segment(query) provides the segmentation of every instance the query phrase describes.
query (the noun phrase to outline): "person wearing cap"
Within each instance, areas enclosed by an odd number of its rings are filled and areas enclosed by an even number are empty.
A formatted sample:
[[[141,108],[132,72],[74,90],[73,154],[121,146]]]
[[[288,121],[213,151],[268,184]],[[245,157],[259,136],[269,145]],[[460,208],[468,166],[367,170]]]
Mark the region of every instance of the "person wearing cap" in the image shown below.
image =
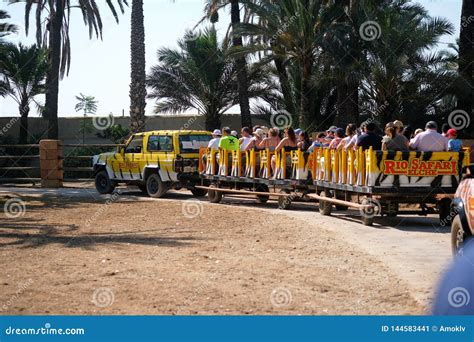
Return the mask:
[[[221,137],[221,132],[219,129],[215,129],[212,133],[212,139],[210,140],[208,144],[208,148],[215,150],[218,150]]]
[[[239,140],[235,137],[231,135],[231,130],[229,127],[225,127],[221,130],[223,131],[223,136],[220,140],[219,144],[219,148],[229,151],[235,151],[239,150]]]
[[[442,130],[442,135],[446,137],[447,137],[447,133],[450,128],[449,124],[445,123],[442,125],[441,132]]]
[[[331,126],[326,132],[326,138],[329,139],[333,139],[334,137],[335,132],[338,127],[334,126]]]
[[[448,147],[448,139],[437,132],[438,124],[434,121],[429,121],[425,127],[425,131],[417,135],[410,141],[409,146],[411,149],[419,151],[438,152],[447,151]]]
[[[345,133],[343,128],[337,128],[335,131],[335,136],[334,138],[329,145],[329,148],[332,149],[337,149],[337,148],[345,136]]]
[[[231,135],[237,138],[238,138],[238,132],[236,130],[232,130],[231,133]]]
[[[446,136],[449,140],[448,141],[448,151],[456,152],[460,152],[462,149],[462,141],[459,139],[457,139],[457,131],[454,129],[450,129],[446,132]]]
[[[397,151],[409,151],[409,140],[399,131],[401,126],[403,132],[403,126],[398,125],[398,127],[395,122],[391,124],[391,122],[386,125],[385,130],[385,135],[382,140],[382,150]]]
[[[263,140],[265,138],[265,134],[263,130],[264,129],[258,128],[258,130],[257,128],[253,134],[253,137],[247,146],[245,150],[246,151],[248,151],[254,149],[258,149],[260,144]]]

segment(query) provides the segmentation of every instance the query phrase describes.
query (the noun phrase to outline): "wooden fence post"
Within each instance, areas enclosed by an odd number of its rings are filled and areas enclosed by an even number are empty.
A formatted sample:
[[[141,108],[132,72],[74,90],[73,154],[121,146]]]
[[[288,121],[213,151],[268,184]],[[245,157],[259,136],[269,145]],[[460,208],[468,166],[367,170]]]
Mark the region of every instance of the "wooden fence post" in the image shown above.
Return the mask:
[[[62,142],[58,140],[41,140],[39,144],[40,154],[40,164],[41,182],[41,186],[47,188],[57,188],[62,187],[64,174],[63,167],[63,155]]]

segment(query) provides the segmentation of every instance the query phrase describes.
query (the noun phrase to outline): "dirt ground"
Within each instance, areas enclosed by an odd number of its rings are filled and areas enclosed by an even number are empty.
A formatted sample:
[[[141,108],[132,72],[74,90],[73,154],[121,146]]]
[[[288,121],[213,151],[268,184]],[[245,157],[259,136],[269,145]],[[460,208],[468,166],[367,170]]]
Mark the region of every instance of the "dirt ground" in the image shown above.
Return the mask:
[[[358,314],[423,314],[427,308],[413,298],[406,284],[378,259],[338,237],[335,232],[308,220],[274,210],[256,210],[252,207],[212,204],[195,200],[188,196],[178,200],[142,200],[121,195],[117,199],[94,198],[78,200],[73,198],[22,198],[26,209],[23,216],[12,218],[0,213],[0,314],[264,314]]]

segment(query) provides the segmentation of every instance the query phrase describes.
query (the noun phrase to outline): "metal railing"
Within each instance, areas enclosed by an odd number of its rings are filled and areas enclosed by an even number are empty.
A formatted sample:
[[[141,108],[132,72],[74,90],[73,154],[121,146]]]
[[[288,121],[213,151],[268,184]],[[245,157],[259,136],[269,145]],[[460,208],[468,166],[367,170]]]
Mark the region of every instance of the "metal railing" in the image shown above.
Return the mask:
[[[11,183],[30,183],[35,184],[41,182],[40,173],[40,165],[39,144],[7,145],[3,143],[0,147],[0,184]]]

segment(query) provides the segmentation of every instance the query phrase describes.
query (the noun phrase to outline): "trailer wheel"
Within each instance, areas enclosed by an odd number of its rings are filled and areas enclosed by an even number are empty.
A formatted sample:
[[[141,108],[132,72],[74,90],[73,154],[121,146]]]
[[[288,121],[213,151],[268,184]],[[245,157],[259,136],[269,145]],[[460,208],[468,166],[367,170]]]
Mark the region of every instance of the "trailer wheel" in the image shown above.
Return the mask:
[[[362,223],[367,226],[371,226],[373,225],[375,216],[380,213],[381,209],[380,204],[379,202],[370,198],[365,198],[362,202],[363,205],[368,205],[371,207],[367,208],[360,209]]]
[[[260,184],[256,186],[255,191],[258,192],[269,192],[269,187],[265,184]],[[270,196],[262,195],[257,195],[257,202],[260,203],[265,203],[269,200]]]
[[[222,192],[209,189],[207,194],[210,202],[213,203],[220,203],[223,197],[223,193]],[[216,186],[215,185],[211,185],[210,188],[216,188]]]
[[[279,197],[278,198],[278,208],[283,210],[287,210],[290,209],[292,203],[292,199],[291,196],[281,196]],[[281,190],[280,193],[290,194],[288,193],[290,192],[283,190]]]
[[[319,211],[321,215],[327,216],[331,215],[332,209],[332,203],[331,203],[327,201],[320,200],[319,203]],[[327,196],[325,191],[322,191],[320,194],[321,197]]]
[[[463,244],[467,238],[468,237],[462,226],[462,223],[460,218],[458,214],[452,219],[451,228],[451,243],[452,251],[453,255],[457,255],[462,247]]]
[[[451,199],[449,198],[442,198],[437,204],[438,208],[440,224],[443,226],[447,226],[450,222],[452,218],[451,215]]]

